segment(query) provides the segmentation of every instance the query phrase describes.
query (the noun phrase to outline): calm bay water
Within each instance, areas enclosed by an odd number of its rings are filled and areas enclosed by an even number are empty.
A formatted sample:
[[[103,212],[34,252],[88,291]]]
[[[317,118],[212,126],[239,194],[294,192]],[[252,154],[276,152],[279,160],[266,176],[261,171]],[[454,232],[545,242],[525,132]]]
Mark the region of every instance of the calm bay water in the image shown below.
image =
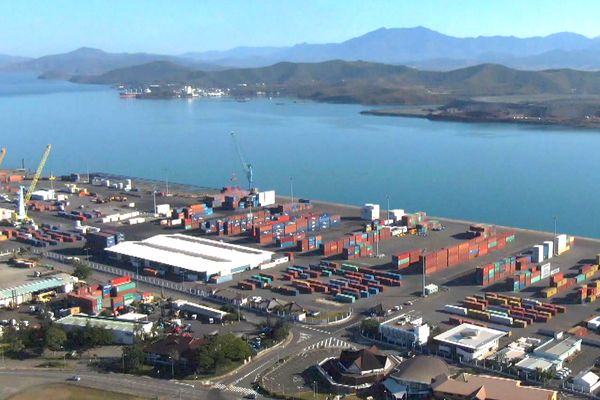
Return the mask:
[[[553,216],[557,215],[559,231],[600,238],[599,179],[596,172],[600,170],[600,132],[556,127],[537,127],[503,124],[470,124],[405,118],[365,116],[358,113],[366,107],[355,105],[337,105],[283,100],[284,106],[264,98],[242,103],[231,100],[121,100],[114,90],[104,87],[36,80],[32,75],[0,74],[0,145],[8,148],[5,166],[18,167],[23,157],[28,167],[35,168],[46,144],[53,143],[53,150],[46,168],[56,174],[89,170],[151,178],[215,187],[228,185],[233,171],[238,177],[238,185],[246,184],[229,132],[236,131],[248,162],[254,165],[256,186],[264,189],[273,188],[285,195],[290,193],[289,179],[293,176],[295,196],[354,204],[378,201],[384,208],[389,194],[392,207],[436,215],[538,229],[553,230]]]

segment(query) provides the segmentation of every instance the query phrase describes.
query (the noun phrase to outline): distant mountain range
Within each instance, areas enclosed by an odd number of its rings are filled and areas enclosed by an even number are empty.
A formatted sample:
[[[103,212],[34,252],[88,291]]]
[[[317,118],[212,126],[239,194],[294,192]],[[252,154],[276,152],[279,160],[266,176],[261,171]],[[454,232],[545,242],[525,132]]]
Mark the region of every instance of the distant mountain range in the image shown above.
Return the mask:
[[[12,56],[3,54],[0,54],[0,68],[3,66],[22,62],[27,61],[32,59],[25,57]]]
[[[110,53],[97,49],[83,47],[71,52],[32,59],[14,58],[0,55],[0,70],[35,71],[47,77],[62,78],[78,75],[98,75],[109,71],[157,61],[167,61],[192,69],[210,71],[226,68],[246,68],[267,66],[282,62],[315,63],[332,60],[361,61],[409,66],[420,69],[444,71],[482,64],[492,63],[520,69],[535,70],[562,68],[586,70],[600,70],[600,38],[589,38],[575,33],[563,32],[541,37],[519,38],[511,36],[484,36],[469,38],[460,38],[447,35],[422,27],[409,28],[382,28],[339,43],[313,44],[299,44],[288,47],[239,47],[224,51],[191,52],[178,55],[166,55],[146,53]]]
[[[486,64],[449,71],[424,71],[404,66],[356,61],[352,62],[337,60],[318,63],[279,63],[266,67],[209,71],[193,70],[170,62],[162,61],[115,70],[96,76],[78,76],[71,80],[81,83],[140,85],[154,83],[188,83],[205,87],[228,87],[235,91],[253,93],[258,90],[283,93],[287,95],[323,101],[346,102],[369,104],[441,104],[456,99],[480,96],[527,95],[600,95],[600,72],[567,70],[524,71],[493,64]]]
[[[523,69],[569,68],[580,69],[600,69],[600,38],[591,39],[584,36],[568,32],[558,33],[542,37],[520,38],[509,36],[496,36],[468,38],[461,38],[445,35],[423,27],[383,29],[382,28],[340,43],[318,44],[300,44],[289,47],[240,47],[225,51],[214,51],[198,53],[186,53],[186,57],[230,67],[249,67],[264,66],[284,61],[293,62],[318,62],[337,59],[348,61],[358,60],[391,64],[401,64],[423,69],[446,70],[485,63],[495,63]]]
[[[97,49],[83,47],[68,53],[45,56],[33,59],[17,60],[17,62],[0,64],[1,69],[5,71],[31,71],[43,74],[47,77],[58,78],[68,78],[74,75],[91,75],[100,74],[111,70],[158,61],[168,61],[197,69],[212,70],[221,68],[209,63],[204,63],[194,59],[184,57],[144,53],[110,53]]]

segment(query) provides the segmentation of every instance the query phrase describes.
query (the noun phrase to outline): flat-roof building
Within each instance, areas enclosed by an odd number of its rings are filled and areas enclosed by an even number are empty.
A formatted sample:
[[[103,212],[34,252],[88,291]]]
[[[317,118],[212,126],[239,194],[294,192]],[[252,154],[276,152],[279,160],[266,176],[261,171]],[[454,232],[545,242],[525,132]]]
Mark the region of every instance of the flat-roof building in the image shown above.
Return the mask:
[[[422,317],[404,314],[382,322],[379,326],[379,331],[383,338],[388,342],[403,346],[422,345],[428,343],[430,332],[430,328],[428,324],[424,323]]]
[[[173,307],[177,310],[185,312],[189,314],[196,314],[197,316],[204,317],[204,319],[213,319],[214,321],[221,322],[228,313],[211,307],[206,306],[196,303],[185,300],[176,300],[172,302]]]
[[[219,241],[180,234],[172,234],[170,235],[157,235],[141,241],[128,241],[122,242],[105,250],[112,258],[130,262],[133,266],[153,268],[176,274],[198,275],[198,279],[205,280],[214,275],[224,276],[256,268],[262,263],[272,261],[273,252],[223,242]]]
[[[78,278],[62,273],[48,277],[34,280],[17,286],[0,289],[0,307],[8,307],[15,306],[33,299],[33,295],[53,290],[63,293],[68,293],[72,291],[74,287],[74,284],[78,282]]]
[[[136,335],[151,335],[152,332],[153,322],[147,321],[139,321],[123,320],[115,318],[90,316],[81,314],[76,315],[69,315],[54,322],[62,326],[67,331],[71,331],[85,328],[88,324],[92,327],[98,327],[110,330],[113,336],[113,344],[133,344]]]
[[[449,356],[453,356],[466,361],[478,360],[483,359],[495,353],[499,346],[499,340],[507,334],[506,332],[466,323],[464,323],[438,335],[434,339],[439,345],[440,352]]]
[[[570,337],[557,339],[555,338],[551,339],[534,349],[533,354],[539,357],[543,357],[561,364],[567,359],[581,350],[582,340],[581,338],[568,336]]]

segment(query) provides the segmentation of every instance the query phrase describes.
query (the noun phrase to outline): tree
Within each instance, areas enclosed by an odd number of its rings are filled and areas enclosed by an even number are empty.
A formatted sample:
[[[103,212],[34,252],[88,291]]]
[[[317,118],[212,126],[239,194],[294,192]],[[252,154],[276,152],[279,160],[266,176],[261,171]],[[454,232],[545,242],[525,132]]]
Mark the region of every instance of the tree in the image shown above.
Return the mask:
[[[82,280],[87,280],[92,274],[93,270],[88,266],[82,263],[78,263],[75,268],[74,273],[73,271],[72,276],[74,276]]]
[[[378,335],[380,323],[375,319],[371,318],[367,318],[362,321],[361,326],[361,331],[365,334],[372,337],[376,337]]]
[[[83,335],[84,337],[84,343],[92,347],[104,345],[111,345],[113,340],[111,331],[102,327],[92,326],[88,323],[84,329]]]
[[[225,334],[227,335],[218,336],[211,338],[209,342],[201,346],[196,350],[194,360],[199,371],[203,373],[210,373],[227,366],[233,362],[239,362],[248,358],[252,355],[252,351],[248,344],[242,339],[237,337],[232,334]]]
[[[144,360],[144,354],[143,349],[141,344],[133,344],[135,345],[123,346],[122,350],[125,372],[138,372],[141,368],[143,364]]]
[[[55,325],[51,325],[46,331],[44,341],[46,347],[51,350],[56,351],[62,349],[67,341],[67,336],[65,331],[61,328]]]
[[[273,328],[272,333],[272,338],[276,341],[280,341],[284,340],[288,337],[289,333],[289,324],[281,320],[277,322]]]

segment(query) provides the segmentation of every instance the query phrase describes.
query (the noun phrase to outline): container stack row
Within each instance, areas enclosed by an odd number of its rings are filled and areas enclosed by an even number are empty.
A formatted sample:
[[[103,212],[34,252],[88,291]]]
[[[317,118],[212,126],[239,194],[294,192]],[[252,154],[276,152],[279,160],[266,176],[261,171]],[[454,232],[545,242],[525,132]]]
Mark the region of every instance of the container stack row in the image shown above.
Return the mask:
[[[555,315],[566,312],[566,308],[562,306],[546,303],[533,299],[523,299],[516,297],[504,295],[492,292],[489,292],[484,295],[476,295],[467,297],[462,301],[462,306],[446,305],[444,309],[448,313],[466,317],[496,324],[509,326],[513,327],[524,328],[534,323],[546,323]]]
[[[444,269],[453,267],[466,262],[477,257],[485,255],[494,251],[502,249],[515,240],[515,233],[511,231],[498,234],[487,238],[483,236],[478,236],[463,243],[436,251],[421,255],[419,259],[419,264],[420,268],[424,268],[426,275],[430,275]]]

